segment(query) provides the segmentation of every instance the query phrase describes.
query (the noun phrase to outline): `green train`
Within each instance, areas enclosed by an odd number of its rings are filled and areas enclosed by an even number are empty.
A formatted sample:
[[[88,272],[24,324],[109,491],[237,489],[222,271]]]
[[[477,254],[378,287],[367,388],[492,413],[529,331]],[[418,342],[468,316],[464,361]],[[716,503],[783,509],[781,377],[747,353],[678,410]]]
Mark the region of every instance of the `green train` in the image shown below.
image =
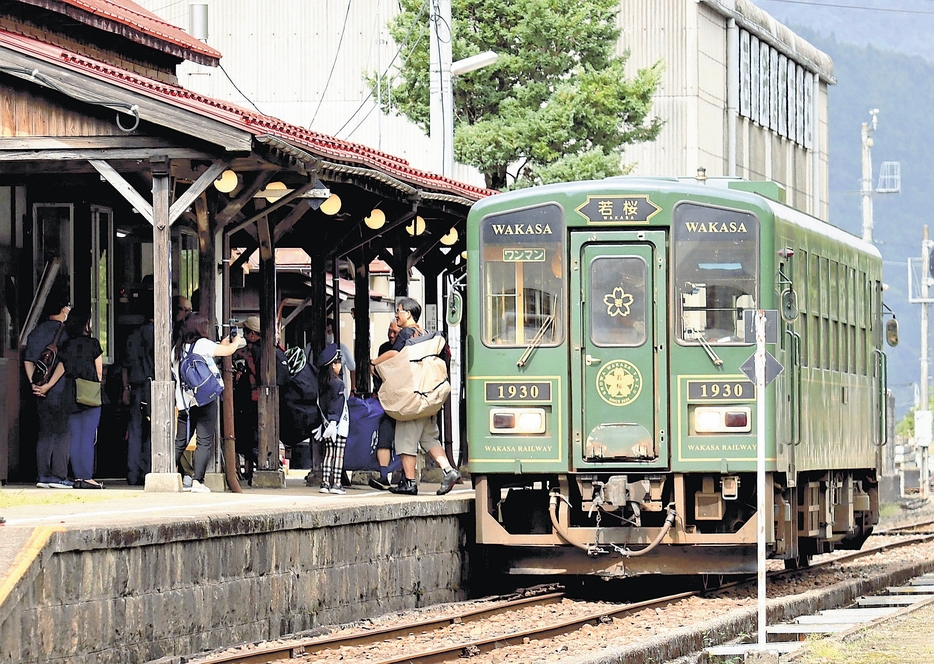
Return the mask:
[[[649,178],[629,176],[532,188],[491,197],[474,205],[467,221],[466,390],[469,466],[476,492],[476,536],[496,570],[514,574],[625,576],[644,574],[726,574],[755,572],[757,561],[757,386],[741,369],[757,349],[746,311],[775,310],[772,380],[765,389],[767,510],[765,517],[768,555],[791,567],[806,565],[812,556],[839,548],[860,548],[879,519],[877,480],[885,438],[886,364],[882,340],[897,343],[896,321],[884,322],[882,259],[875,246],[784,204],[780,185],[729,178]]]

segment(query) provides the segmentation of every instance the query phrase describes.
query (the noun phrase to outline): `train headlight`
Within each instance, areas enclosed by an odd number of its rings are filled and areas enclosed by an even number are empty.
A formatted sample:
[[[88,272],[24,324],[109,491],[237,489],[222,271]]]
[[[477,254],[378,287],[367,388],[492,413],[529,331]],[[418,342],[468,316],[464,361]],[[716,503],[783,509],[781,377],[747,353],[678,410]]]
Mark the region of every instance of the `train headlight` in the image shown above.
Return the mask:
[[[541,434],[545,433],[546,418],[544,408],[514,408],[512,409],[493,409],[490,413],[490,432],[494,434]]]
[[[751,431],[751,409],[747,407],[697,407],[694,411],[694,432],[699,433],[747,433]]]

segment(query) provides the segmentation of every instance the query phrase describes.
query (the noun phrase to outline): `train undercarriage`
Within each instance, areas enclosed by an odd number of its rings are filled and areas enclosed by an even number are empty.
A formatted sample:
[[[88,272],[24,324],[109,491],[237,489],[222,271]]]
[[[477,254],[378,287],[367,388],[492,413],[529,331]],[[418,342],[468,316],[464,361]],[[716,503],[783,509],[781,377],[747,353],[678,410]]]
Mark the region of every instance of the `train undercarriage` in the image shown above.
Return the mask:
[[[526,476],[502,475],[476,476],[478,542],[489,546],[490,562],[509,574],[557,574],[623,577],[644,574],[702,574],[717,575],[755,573],[757,561],[757,513],[756,478],[753,473],[641,474],[589,473],[583,474]],[[875,470],[844,470],[799,473],[792,484],[784,474],[768,473],[766,485],[771,497],[766,526],[767,557],[784,560],[786,567],[806,566],[813,556],[838,549],[859,549],[878,521],[878,495]]]

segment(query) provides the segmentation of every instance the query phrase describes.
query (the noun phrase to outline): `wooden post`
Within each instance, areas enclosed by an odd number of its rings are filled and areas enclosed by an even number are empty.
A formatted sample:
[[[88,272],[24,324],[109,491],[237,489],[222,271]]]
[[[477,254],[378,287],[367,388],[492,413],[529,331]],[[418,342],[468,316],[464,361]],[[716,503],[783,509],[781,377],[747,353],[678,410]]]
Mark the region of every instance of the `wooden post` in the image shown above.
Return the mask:
[[[369,252],[361,250],[354,256],[357,260],[354,278],[355,282],[354,313],[354,329],[355,335],[353,351],[356,364],[356,391],[361,394],[369,394],[371,390],[371,379],[369,371],[370,347],[371,341],[370,337],[369,292]]]
[[[279,464],[278,387],[276,383],[276,359],[277,295],[274,239],[268,215],[256,220],[259,241],[261,286],[259,296],[260,316],[262,331],[262,361],[258,404],[259,450],[258,466],[253,477],[253,486],[265,488],[285,488],[285,475]]]
[[[145,490],[150,491],[182,491],[181,476],[177,473],[174,444],[175,422],[175,398],[170,363],[173,318],[171,308],[171,228],[169,223],[170,195],[169,160],[164,156],[151,158],[153,205],[154,322],[154,357],[155,379],[152,386],[152,413],[151,424],[152,470],[146,477]]]
[[[225,397],[222,401],[221,415],[223,438],[223,454],[226,477],[228,486],[232,492],[242,493],[238,475],[238,466],[239,462],[235,444],[233,392],[233,368],[231,355],[223,358],[222,365]],[[230,268],[230,241],[228,233],[223,233],[222,242],[222,302],[221,311],[222,321],[228,321],[231,313]]]
[[[206,198],[204,193],[196,199],[194,204],[199,243],[199,292],[200,296],[199,309],[200,313],[208,317],[212,323],[217,324],[215,317],[215,299],[217,277],[216,260],[216,238],[213,226],[210,221]],[[227,321],[219,321],[223,323]]]

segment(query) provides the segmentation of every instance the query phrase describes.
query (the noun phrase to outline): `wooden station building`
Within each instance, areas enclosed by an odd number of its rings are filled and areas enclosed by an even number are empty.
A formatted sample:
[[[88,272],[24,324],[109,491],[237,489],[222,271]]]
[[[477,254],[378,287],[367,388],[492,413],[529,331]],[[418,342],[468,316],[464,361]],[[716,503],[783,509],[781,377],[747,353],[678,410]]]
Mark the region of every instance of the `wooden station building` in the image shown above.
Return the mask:
[[[243,286],[243,263],[259,249],[259,309],[265,344],[260,409],[260,459],[257,479],[268,486],[285,486],[278,457],[273,341],[282,290],[277,284],[276,247],[302,248],[311,258],[311,271],[289,316],[296,334],[308,334],[314,349],[323,347],[325,320],[339,294],[339,265],[354,265],[355,356],[365,364],[369,357],[369,264],[377,257],[392,266],[397,297],[406,293],[411,267],[426,275],[425,300],[438,303],[437,276],[461,268],[466,214],[473,202],[494,192],[411,168],[406,161],[370,148],[324,135],[179,87],[174,68],[184,60],[217,66],[222,54],[127,0],[11,0],[0,5],[0,282],[0,479],[33,479],[35,423],[28,415],[29,392],[22,366],[22,344],[52,280],[70,292],[73,303],[89,306],[107,366],[117,366],[128,332],[143,320],[141,299],[154,298],[156,375],[153,392],[151,487],[175,488],[173,393],[170,364],[173,295],[200,294],[200,311],[212,313],[222,330],[231,315],[231,295]]]

